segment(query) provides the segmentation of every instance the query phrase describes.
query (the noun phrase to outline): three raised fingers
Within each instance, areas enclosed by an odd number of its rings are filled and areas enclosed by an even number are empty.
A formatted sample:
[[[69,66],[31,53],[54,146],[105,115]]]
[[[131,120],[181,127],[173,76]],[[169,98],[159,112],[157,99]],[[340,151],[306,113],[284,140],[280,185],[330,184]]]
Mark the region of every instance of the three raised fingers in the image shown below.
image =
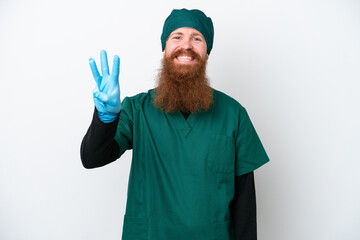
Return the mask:
[[[101,84],[101,80],[102,78],[99,73],[97,66],[94,59],[90,58],[89,60],[89,64],[94,78],[99,89],[100,89]],[[101,68],[102,72],[102,76],[107,75],[109,75],[109,69],[108,65],[107,54],[105,50],[101,50],[100,54]],[[112,72],[111,76],[115,79],[117,80],[119,75],[119,70],[120,60],[118,56],[116,55],[114,56]]]

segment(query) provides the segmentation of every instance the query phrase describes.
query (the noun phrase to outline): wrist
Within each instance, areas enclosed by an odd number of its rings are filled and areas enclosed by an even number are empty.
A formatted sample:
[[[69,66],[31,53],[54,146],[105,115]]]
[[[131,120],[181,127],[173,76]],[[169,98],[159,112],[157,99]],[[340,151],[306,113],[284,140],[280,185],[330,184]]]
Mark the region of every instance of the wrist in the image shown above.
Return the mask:
[[[101,121],[105,123],[110,123],[116,120],[117,119],[119,114],[105,112],[101,112],[97,111],[98,116]]]

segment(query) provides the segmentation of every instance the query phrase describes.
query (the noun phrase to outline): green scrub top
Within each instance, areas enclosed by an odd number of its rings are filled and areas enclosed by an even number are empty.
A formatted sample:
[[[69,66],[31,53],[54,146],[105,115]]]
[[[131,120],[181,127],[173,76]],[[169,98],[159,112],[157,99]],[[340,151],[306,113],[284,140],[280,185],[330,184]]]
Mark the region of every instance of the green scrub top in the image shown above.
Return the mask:
[[[252,171],[269,161],[268,157],[253,126],[245,109],[234,99],[217,90],[213,90],[214,104],[208,111],[194,114],[192,112],[186,120],[181,112],[167,113],[158,110],[153,104],[154,90],[131,97],[126,97],[123,101],[117,131],[115,138],[120,148],[120,156],[128,149],[133,149],[133,155],[129,179],[127,204],[123,228],[123,240],[181,240],[185,239],[208,240],[233,240],[233,227],[231,221],[229,205],[234,196],[235,177]]]

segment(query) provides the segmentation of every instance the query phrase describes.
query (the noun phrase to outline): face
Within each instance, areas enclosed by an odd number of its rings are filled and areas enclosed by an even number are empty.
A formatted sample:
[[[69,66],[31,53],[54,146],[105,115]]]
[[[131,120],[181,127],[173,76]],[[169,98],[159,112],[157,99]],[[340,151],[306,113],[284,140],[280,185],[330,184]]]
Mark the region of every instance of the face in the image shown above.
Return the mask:
[[[186,27],[182,27],[173,31],[169,36],[167,41],[165,47],[164,51],[165,57],[173,57],[172,61],[176,64],[186,65],[190,65],[198,63],[200,59],[197,59],[196,55],[191,53],[192,51],[196,53],[202,60],[207,57],[207,47],[205,39],[200,32],[193,28]]]
[[[213,94],[206,73],[206,67],[208,55],[206,42],[202,34],[198,31],[192,28],[178,28],[170,34],[166,43],[164,51],[164,56],[162,60],[162,68],[160,69],[154,102],[155,106],[165,112],[173,112],[178,111],[195,113],[203,110],[207,111],[213,103]]]

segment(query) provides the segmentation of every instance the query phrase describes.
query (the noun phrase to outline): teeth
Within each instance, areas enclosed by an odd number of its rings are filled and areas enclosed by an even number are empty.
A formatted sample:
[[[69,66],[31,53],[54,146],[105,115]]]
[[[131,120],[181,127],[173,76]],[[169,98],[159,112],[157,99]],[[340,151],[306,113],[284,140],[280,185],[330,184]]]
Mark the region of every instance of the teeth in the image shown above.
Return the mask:
[[[181,61],[191,61],[192,58],[189,56],[178,56],[177,59]]]

